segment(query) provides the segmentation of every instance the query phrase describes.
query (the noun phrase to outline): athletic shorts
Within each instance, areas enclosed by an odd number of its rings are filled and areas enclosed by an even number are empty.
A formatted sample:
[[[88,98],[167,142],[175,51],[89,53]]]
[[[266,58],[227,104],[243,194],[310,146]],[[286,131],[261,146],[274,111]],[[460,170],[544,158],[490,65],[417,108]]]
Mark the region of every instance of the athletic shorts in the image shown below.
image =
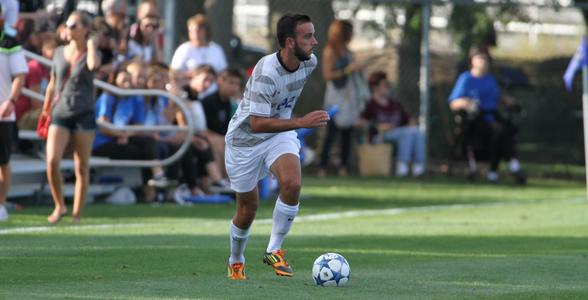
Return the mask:
[[[51,126],[58,126],[62,128],[67,129],[70,133],[79,132],[94,132],[97,128],[96,119],[95,115],[93,111],[88,111],[90,112],[83,113],[69,117],[58,117],[52,116],[51,121]]]
[[[252,147],[234,147],[227,145],[225,149],[225,163],[230,182],[231,188],[238,193],[249,192],[255,188],[258,182],[269,174],[271,165],[281,156],[285,154],[293,154],[299,157],[300,144],[296,132],[292,131],[280,133],[261,143]]]
[[[5,165],[9,163],[11,151],[14,132],[13,131],[14,126],[14,122],[10,121],[6,122],[7,121],[1,121],[0,124],[0,165]]]

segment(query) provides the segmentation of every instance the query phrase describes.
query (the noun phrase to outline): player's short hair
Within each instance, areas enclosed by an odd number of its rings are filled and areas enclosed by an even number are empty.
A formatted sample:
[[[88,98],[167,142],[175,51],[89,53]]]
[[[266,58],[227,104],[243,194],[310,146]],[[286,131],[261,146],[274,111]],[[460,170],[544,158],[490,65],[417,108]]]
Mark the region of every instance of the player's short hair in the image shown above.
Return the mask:
[[[387,80],[387,75],[385,72],[381,71],[374,71],[376,72],[371,73],[369,77],[368,78],[368,82],[370,90],[371,91],[373,91],[374,88],[379,85],[381,81]]]
[[[290,37],[294,38],[296,33],[296,27],[300,24],[304,23],[311,22],[311,18],[309,16],[300,14],[291,14],[289,13],[284,15],[278,20],[277,25],[277,36],[278,42],[280,47],[284,48],[286,38]]]

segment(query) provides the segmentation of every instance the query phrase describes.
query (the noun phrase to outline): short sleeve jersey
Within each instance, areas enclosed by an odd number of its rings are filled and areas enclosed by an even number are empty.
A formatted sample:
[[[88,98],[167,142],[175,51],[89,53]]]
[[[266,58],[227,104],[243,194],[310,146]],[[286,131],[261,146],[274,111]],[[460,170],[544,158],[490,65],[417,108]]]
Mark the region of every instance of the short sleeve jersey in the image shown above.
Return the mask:
[[[26,60],[22,51],[20,50],[10,53],[0,53],[0,104],[8,100],[10,95],[12,85],[13,77],[20,74],[25,74],[28,72],[28,68]],[[16,120],[14,112],[6,118],[0,118],[0,121],[12,121]]]
[[[294,108],[306,82],[317,64],[317,57],[313,53],[309,60],[301,62],[297,70],[291,72],[285,68],[279,59],[279,52],[264,56],[256,65],[251,76],[247,82],[243,98],[230,122],[226,138],[227,145],[237,147],[249,147],[257,145],[277,134],[278,133],[252,133],[250,125],[250,117],[255,116],[282,119],[290,119]]]

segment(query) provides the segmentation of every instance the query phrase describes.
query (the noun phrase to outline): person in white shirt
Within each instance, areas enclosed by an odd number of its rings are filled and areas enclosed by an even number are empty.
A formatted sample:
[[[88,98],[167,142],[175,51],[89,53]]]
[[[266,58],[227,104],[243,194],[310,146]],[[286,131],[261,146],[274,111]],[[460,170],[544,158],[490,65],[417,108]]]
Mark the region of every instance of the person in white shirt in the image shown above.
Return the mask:
[[[317,64],[317,58],[312,52],[317,43],[313,24],[308,16],[296,14],[286,14],[277,22],[277,38],[281,48],[278,52],[265,56],[256,64],[236,113],[231,120],[226,137],[225,162],[231,187],[236,193],[237,210],[230,225],[230,255],[228,265],[228,279],[239,280],[246,280],[244,251],[248,239],[250,227],[255,217],[259,201],[257,182],[271,172],[278,180],[280,189],[273,213],[272,233],[263,258],[264,262],[272,267],[276,275],[289,277],[294,275],[292,269],[285,259],[282,244],[299,209],[299,198],[301,186],[300,145],[295,129],[325,126],[330,118],[325,110],[313,111],[299,118],[292,118],[293,109],[306,82]]]
[[[14,130],[14,125],[16,118],[14,110],[16,101],[19,96],[25,80],[25,76],[28,71],[28,66],[20,45],[18,45],[7,48],[3,45],[0,49],[0,221],[5,221],[9,218],[5,206],[7,193],[11,182],[10,177],[11,173],[9,165],[12,141]],[[0,2],[0,23],[4,22],[4,19],[10,20],[10,10],[2,11],[4,2]],[[4,28],[0,28],[0,45],[5,38]]]
[[[218,75],[227,67],[227,60],[224,52],[222,48],[211,40],[211,29],[207,17],[201,14],[198,14],[188,19],[187,24],[188,29],[189,41],[182,44],[176,49],[171,62],[172,76],[172,81],[176,82],[187,78],[191,78],[194,69],[203,64],[210,64]]]

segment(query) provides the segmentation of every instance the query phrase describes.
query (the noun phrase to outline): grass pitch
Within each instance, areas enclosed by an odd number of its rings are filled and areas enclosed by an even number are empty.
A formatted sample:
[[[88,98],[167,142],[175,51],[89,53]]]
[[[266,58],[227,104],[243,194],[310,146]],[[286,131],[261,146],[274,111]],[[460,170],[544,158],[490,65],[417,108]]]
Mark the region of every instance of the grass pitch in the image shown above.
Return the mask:
[[[588,299],[588,206],[583,182],[532,179],[527,187],[504,184],[469,183],[455,179],[435,178],[422,180],[379,178],[318,179],[305,176],[301,211],[285,243],[288,258],[295,271],[294,278],[277,277],[261,260],[270,232],[273,200],[262,202],[246,251],[248,282],[233,282],[226,279],[226,261],[228,254],[228,225],[234,210],[234,205],[198,205],[190,207],[137,205],[131,206],[88,205],[82,225],[71,226],[67,217],[56,227],[45,226],[50,207],[31,207],[11,215],[10,221],[0,225],[0,299],[267,299],[271,298],[302,299]],[[311,277],[311,268],[313,260],[324,252],[337,252],[345,256],[351,265],[351,278],[348,286],[341,288],[315,287]]]

